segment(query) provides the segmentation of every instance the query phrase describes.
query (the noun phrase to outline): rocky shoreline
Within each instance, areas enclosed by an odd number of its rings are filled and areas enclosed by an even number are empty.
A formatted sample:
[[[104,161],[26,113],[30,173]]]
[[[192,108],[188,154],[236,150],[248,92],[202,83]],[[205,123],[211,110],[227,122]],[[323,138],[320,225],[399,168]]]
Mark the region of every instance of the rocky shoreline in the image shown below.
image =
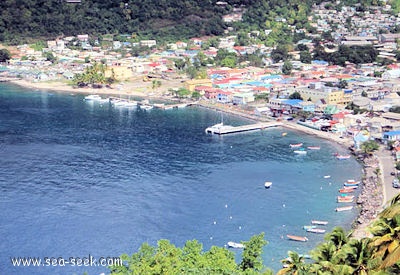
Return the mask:
[[[368,237],[371,235],[367,231],[367,227],[376,219],[378,214],[381,210],[382,203],[384,199],[383,192],[383,184],[380,176],[380,166],[379,159],[375,155],[371,155],[360,159],[363,163],[364,167],[363,169],[362,190],[360,194],[357,199],[357,205],[361,208],[359,215],[357,219],[353,225],[354,231],[352,235],[353,237],[358,238]]]

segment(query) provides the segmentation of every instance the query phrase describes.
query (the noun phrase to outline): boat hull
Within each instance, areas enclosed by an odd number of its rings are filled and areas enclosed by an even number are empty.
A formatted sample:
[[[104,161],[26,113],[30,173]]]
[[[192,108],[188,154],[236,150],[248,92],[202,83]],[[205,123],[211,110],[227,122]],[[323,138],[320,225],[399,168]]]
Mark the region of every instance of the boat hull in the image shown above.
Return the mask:
[[[299,236],[291,235],[287,235],[287,238],[291,240],[297,241],[304,242],[308,241],[308,238],[307,237]]]

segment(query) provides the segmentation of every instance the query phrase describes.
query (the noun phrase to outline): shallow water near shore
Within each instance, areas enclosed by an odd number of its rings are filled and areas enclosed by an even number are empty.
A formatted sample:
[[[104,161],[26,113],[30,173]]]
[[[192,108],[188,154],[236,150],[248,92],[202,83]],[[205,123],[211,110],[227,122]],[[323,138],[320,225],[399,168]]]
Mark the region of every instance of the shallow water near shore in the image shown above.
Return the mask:
[[[9,257],[86,257],[90,255],[96,258],[135,253],[144,241],[154,246],[159,239],[168,239],[177,246],[183,246],[186,240],[198,239],[207,251],[212,245],[224,246],[228,241],[240,242],[264,231],[268,243],[263,253],[264,264],[276,271],[281,267],[279,260],[286,257],[289,249],[305,254],[323,239],[323,235],[308,233],[301,228],[313,219],[328,220],[327,232],[339,225],[349,229],[357,214],[357,210],[337,213],[333,210],[342,204],[335,203],[338,190],[346,179],[361,179],[361,165],[353,159],[342,161],[334,159],[333,152],[346,153],[345,149],[329,141],[280,128],[222,136],[206,135],[203,129],[220,121],[222,114],[199,108],[161,110],[119,109],[107,104],[85,102],[82,95],[32,91],[12,85],[0,84],[0,232],[0,274],[82,274],[85,270],[94,275],[108,270],[103,267],[13,267]],[[310,151],[304,156],[295,155],[288,144],[303,142],[305,146],[321,146],[321,150]],[[234,125],[252,123],[241,118],[224,115],[224,123]],[[309,242],[301,243],[287,240],[286,234],[308,236]],[[270,189],[264,189],[264,181],[274,182]],[[237,254],[239,261],[240,250],[234,250]]]

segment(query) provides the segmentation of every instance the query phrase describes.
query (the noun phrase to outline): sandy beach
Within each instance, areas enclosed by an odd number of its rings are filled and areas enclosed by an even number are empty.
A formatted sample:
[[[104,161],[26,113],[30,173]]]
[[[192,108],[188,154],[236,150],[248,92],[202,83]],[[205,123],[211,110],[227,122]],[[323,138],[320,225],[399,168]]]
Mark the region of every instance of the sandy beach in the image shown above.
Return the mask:
[[[394,166],[394,160],[389,151],[381,146],[380,150],[374,155],[368,158],[363,161],[363,170],[364,175],[363,179],[364,189],[359,198],[357,204],[360,208],[360,215],[358,219],[354,224],[353,237],[361,238],[369,235],[367,229],[368,225],[372,222],[390,199],[400,191],[400,190],[394,190],[391,185],[392,178],[390,174]],[[71,93],[92,94],[121,96],[126,95],[148,98],[159,98],[171,101],[171,97],[166,95],[171,89],[183,87],[183,79],[163,80],[161,86],[155,90],[152,86],[152,83],[143,81],[142,77],[137,77],[128,82],[113,85],[112,88],[102,88],[98,89],[88,88],[75,88],[65,82],[57,81],[33,82],[26,80],[13,80],[9,82],[31,89]],[[283,127],[291,129],[333,141],[343,146],[348,149],[353,145],[353,141],[348,137],[343,138],[335,134],[316,130],[315,130],[287,120],[283,121]],[[203,107],[240,116],[256,121],[270,121],[272,118],[257,116],[251,111],[245,110],[236,106],[226,106],[222,104],[217,104],[206,101],[200,101],[199,105]],[[380,173],[375,172],[379,167]]]
[[[70,93],[108,95],[120,96],[125,95],[148,98],[153,97],[157,98],[166,97],[165,95],[170,92],[171,89],[181,88],[185,79],[181,78],[164,80],[160,78],[161,83],[161,87],[153,88],[152,81],[144,81],[142,76],[132,77],[129,81],[114,84],[109,87],[98,88],[84,87],[82,88],[78,87],[74,87],[66,81],[55,80],[53,81],[31,81],[23,79],[9,79],[9,82],[21,86],[32,89],[38,90],[62,92]]]

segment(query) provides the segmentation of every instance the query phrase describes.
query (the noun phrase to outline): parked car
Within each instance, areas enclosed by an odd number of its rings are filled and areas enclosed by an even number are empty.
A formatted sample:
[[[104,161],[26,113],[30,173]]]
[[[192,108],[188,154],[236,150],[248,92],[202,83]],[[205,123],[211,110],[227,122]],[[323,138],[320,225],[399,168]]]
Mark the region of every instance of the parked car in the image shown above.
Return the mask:
[[[399,178],[398,180],[398,178],[394,178],[392,184],[393,187],[396,188],[400,188]]]

